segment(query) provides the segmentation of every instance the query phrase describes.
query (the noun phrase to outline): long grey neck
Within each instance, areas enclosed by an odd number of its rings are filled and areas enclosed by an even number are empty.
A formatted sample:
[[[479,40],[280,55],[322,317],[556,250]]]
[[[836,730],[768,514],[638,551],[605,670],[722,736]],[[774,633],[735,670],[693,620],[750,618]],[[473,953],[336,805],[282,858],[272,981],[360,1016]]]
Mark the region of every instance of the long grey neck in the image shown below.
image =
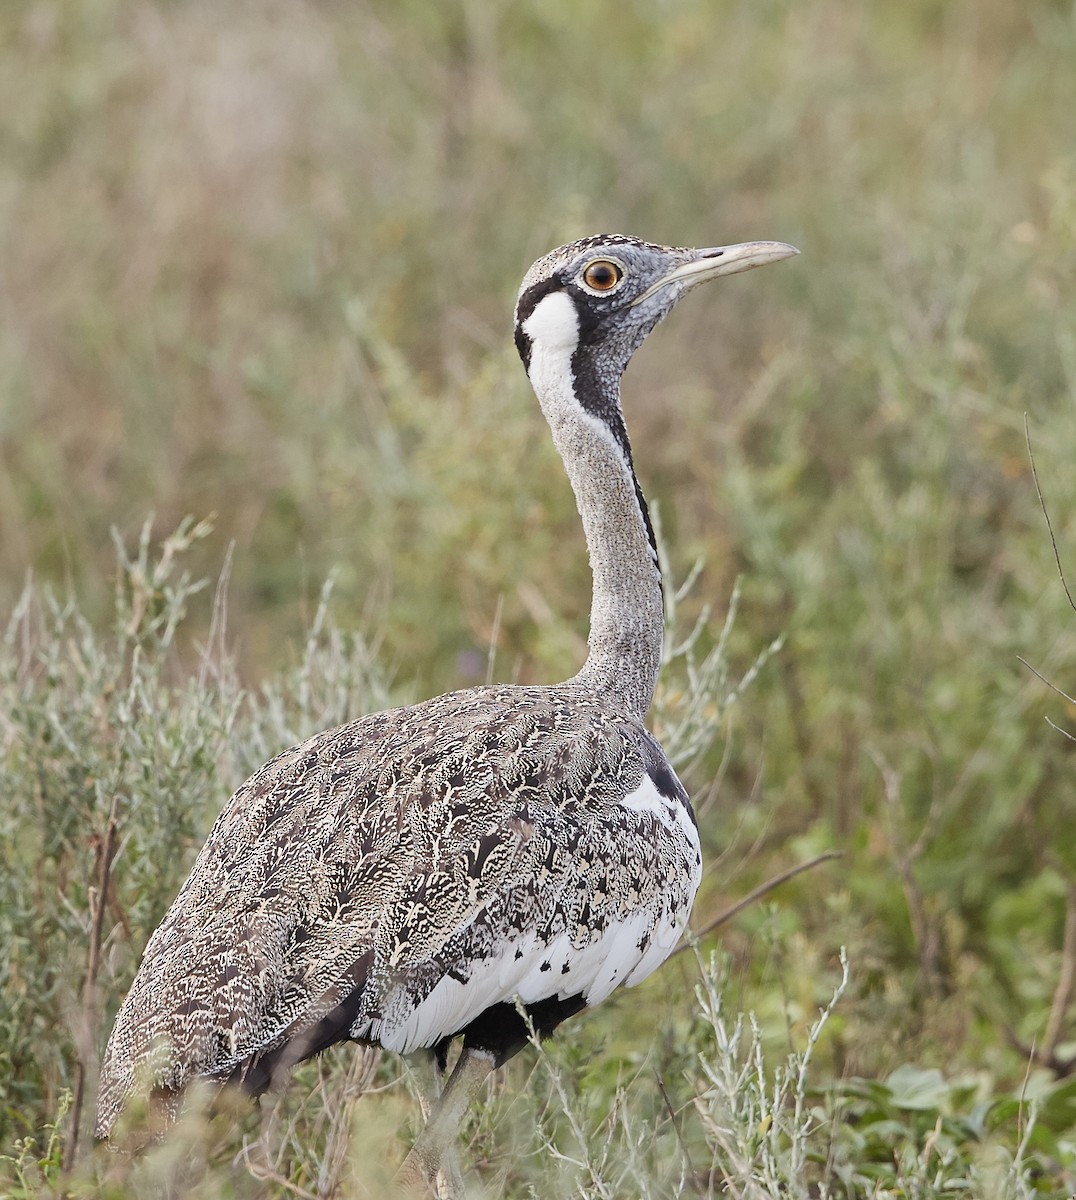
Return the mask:
[[[632,467],[601,420],[581,411],[552,425],[554,441],[564,462],[582,520],[593,578],[588,658],[574,680],[614,697],[641,720],[649,709],[660,668],[663,636],[663,603],[661,582]]]
[[[523,327],[533,343],[527,364],[528,373],[574,491],[585,535],[594,582],[588,657],[580,672],[571,680],[609,695],[642,720],[651,702],[661,660],[663,623],[661,579],[620,413],[618,375],[585,374],[586,406],[580,401],[577,323],[566,297],[548,300]]]

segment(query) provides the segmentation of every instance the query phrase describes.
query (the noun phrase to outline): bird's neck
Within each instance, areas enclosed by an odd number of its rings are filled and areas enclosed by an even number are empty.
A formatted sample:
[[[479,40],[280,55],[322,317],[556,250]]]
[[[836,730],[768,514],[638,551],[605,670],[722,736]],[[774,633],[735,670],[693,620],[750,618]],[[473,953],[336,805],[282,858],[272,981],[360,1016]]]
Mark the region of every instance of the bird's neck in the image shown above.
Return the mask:
[[[596,418],[582,417],[573,428],[566,423],[554,429],[554,440],[565,462],[583,524],[593,580],[588,657],[576,680],[617,698],[638,717],[644,717],[651,703],[661,661],[663,633],[663,602],[660,574],[652,548],[640,495],[631,466]]]
[[[535,342],[527,370],[570,480],[584,529],[593,579],[588,658],[573,681],[607,694],[642,720],[650,705],[661,661],[663,630],[663,607],[661,578],[645,503],[635,476],[619,406],[618,375],[605,380],[579,355]]]

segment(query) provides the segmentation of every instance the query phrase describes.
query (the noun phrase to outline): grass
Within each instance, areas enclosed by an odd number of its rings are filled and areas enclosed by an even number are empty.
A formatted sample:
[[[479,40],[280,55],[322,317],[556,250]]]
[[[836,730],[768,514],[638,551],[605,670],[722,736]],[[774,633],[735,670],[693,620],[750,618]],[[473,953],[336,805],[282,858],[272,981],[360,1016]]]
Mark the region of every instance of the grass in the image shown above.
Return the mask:
[[[260,6],[21,0],[0,12],[0,258],[0,611],[9,614],[0,663],[0,1190],[125,1189],[121,1167],[89,1155],[60,1170],[91,1099],[94,1062],[136,959],[231,787],[277,749],[344,716],[487,678],[543,682],[574,670],[585,638],[588,582],[573,504],[505,333],[515,282],[533,257],[566,238],[605,227],[692,245],[773,236],[801,246],[802,258],[691,298],[632,364],[625,400],[641,476],[662,517],[670,577],[693,580],[675,611],[678,644],[653,715],[699,802],[709,866],[697,912],[698,929],[767,880],[832,849],[842,856],[795,877],[721,927],[718,968],[685,955],[509,1071],[471,1127],[472,1186],[497,1194],[628,1194],[627,1164],[655,1195],[786,1186],[834,1196],[1071,1194],[1076,899],[1071,743],[1076,708],[1019,662],[1072,695],[1076,635],[1031,477],[1024,414],[1063,564],[1076,573],[1076,300],[1076,179],[1069,134],[1076,98],[1073,8],[1056,0],[838,3],[484,4],[271,2]],[[188,1130],[208,1165],[199,1194],[329,1193],[402,1152],[416,1107],[391,1064],[339,1057],[308,1069],[263,1130],[251,1116]],[[813,1044],[811,1031],[839,981],[846,946],[849,983]],[[737,1109],[709,1074],[742,1083]],[[787,1059],[813,1048],[803,1086]]]

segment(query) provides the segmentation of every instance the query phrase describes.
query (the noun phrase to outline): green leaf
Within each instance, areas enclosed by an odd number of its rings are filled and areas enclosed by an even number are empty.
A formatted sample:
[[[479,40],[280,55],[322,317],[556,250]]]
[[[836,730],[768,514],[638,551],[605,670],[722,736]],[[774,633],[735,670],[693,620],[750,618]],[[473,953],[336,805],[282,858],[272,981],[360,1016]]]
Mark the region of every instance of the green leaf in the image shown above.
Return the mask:
[[[942,1108],[950,1098],[950,1086],[937,1068],[922,1069],[906,1064],[896,1069],[885,1081],[890,1094],[890,1101],[895,1107],[910,1110],[936,1110]]]

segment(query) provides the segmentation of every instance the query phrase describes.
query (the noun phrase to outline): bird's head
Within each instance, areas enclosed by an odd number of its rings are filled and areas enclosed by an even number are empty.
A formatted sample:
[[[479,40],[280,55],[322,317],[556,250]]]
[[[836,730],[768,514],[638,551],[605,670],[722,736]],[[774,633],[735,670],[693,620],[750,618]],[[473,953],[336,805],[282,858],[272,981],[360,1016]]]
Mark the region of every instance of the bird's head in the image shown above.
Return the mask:
[[[611,382],[622,373],[634,351],[687,291],[708,280],[745,271],[797,254],[796,248],[781,242],[764,241],[698,249],[660,246],[622,235],[598,235],[568,244],[538,259],[524,277],[515,312],[515,341],[529,374],[537,349],[544,360],[574,361],[577,367],[587,358]]]

